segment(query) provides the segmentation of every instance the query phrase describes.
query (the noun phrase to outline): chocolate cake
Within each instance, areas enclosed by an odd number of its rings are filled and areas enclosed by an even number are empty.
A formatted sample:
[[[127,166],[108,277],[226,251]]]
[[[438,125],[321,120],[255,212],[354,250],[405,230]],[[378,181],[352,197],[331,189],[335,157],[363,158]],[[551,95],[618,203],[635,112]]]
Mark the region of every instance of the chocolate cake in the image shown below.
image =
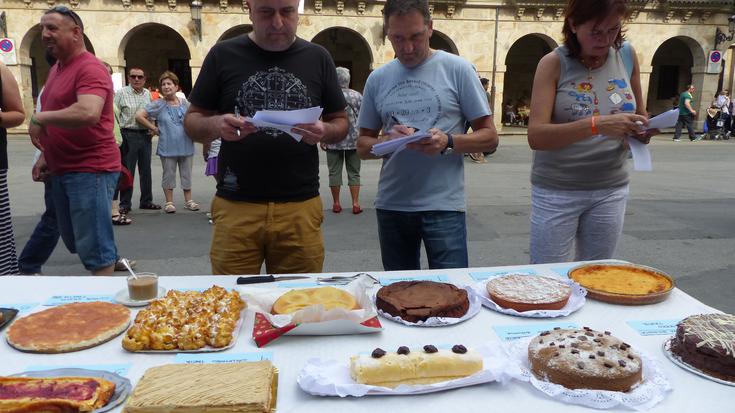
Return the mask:
[[[608,332],[599,332],[585,327],[581,329],[556,329],[544,332],[531,340],[528,349],[528,356],[533,374],[539,379],[558,384],[570,389],[594,389],[626,392],[630,390],[642,380],[642,360],[631,348],[628,344],[613,336]]]
[[[671,351],[684,362],[712,376],[725,380],[735,382],[735,316],[728,314],[702,314],[687,317],[678,324],[676,335],[671,341]]]
[[[467,291],[451,284],[429,281],[401,281],[383,287],[378,291],[376,301],[377,308],[384,312],[410,322],[424,321],[431,317],[446,317],[459,318],[465,315],[469,308],[469,301]]]

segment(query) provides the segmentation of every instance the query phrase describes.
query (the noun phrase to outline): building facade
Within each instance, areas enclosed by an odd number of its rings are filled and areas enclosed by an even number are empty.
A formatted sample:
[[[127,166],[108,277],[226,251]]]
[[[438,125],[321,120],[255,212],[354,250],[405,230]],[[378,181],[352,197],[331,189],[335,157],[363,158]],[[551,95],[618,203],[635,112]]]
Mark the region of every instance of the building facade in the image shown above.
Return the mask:
[[[88,49],[110,64],[123,83],[125,68],[142,67],[148,74],[148,83],[153,86],[163,70],[171,70],[179,75],[185,94],[189,91],[211,46],[218,41],[251,31],[249,9],[245,0],[72,0],[68,3],[58,3],[54,0],[3,0],[2,10],[5,35],[15,42],[14,64],[8,66],[19,82],[26,109],[31,112],[35,98],[46,79],[48,68],[44,58],[39,21],[43,12],[54,5],[68,5],[83,18]],[[672,107],[672,100],[691,82],[696,88],[695,102],[700,112],[708,106],[717,90],[735,88],[735,46],[727,19],[735,14],[735,0],[628,0],[632,13],[626,24],[626,37],[635,48],[640,65],[645,104],[652,115]],[[434,23],[433,48],[446,50],[464,57],[476,67],[478,74],[491,80],[494,112],[500,114],[505,104],[529,101],[536,66],[540,58],[560,44],[565,1],[521,0],[429,0]],[[352,88],[361,90],[370,72],[394,58],[392,48],[383,34],[382,10],[385,0],[305,0],[297,35],[327,47],[337,64],[352,69]],[[720,64],[710,64],[711,50],[719,50]],[[717,29],[724,34],[716,44]],[[499,125],[502,117],[495,116]]]

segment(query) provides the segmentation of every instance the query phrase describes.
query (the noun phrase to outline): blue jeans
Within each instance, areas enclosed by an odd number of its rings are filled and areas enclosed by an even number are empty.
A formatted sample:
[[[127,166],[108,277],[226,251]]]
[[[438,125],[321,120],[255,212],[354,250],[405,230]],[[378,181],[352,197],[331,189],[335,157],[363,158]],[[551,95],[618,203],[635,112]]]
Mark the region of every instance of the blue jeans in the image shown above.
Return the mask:
[[[420,269],[420,247],[423,240],[430,269],[453,268],[468,268],[467,235],[466,230],[465,213],[453,211],[434,211],[406,212],[377,209],[376,213],[383,266],[386,271],[403,270],[415,270]]]
[[[19,268],[21,274],[34,274],[41,273],[42,266],[46,263],[56,246],[60,235],[58,228],[55,208],[53,200],[51,179],[44,182],[44,189],[45,211],[30,237],[19,257]]]
[[[112,197],[118,181],[119,172],[88,173],[74,172],[52,177],[53,202],[56,208],[59,231],[66,247],[72,253],[78,253],[83,264],[87,270],[94,271],[102,269],[112,265],[116,262],[117,255],[111,218],[111,205]]]

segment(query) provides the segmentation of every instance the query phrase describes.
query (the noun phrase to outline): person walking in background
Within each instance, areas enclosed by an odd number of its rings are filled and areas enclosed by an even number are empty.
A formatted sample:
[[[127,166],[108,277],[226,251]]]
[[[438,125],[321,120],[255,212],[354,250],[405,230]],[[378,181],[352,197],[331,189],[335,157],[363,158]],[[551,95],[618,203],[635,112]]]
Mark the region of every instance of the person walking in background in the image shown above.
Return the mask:
[[[675,129],[675,133],[673,139],[674,142],[679,142],[682,129],[682,127],[686,127],[690,141],[697,141],[702,139],[702,136],[696,136],[692,126],[693,120],[697,113],[693,107],[694,102],[693,98],[693,94],[695,91],[695,87],[690,84],[685,91],[680,94],[678,104],[679,114]]]
[[[152,143],[152,137],[147,129],[136,121],[135,116],[137,111],[143,108],[152,101],[150,91],[144,87],[146,79],[145,73],[141,68],[130,68],[128,74],[129,85],[122,88],[115,95],[115,103],[120,111],[119,121],[123,139],[122,151],[124,164],[134,179],[136,166],[139,173],[140,195],[139,209],[158,210],[162,207],[153,203],[151,167]],[[121,191],[119,210],[124,214],[129,214],[132,206],[133,187]]]
[[[378,191],[375,203],[382,262],[385,270],[420,270],[420,249],[423,241],[430,268],[466,268],[468,263],[463,153],[491,151],[497,147],[498,139],[485,93],[471,64],[463,58],[429,47],[433,24],[427,0],[387,0],[383,15],[386,32],[397,58],[372,72],[367,81],[358,122],[360,129],[358,152],[362,159],[374,158],[370,151],[376,143],[415,133],[417,128],[431,135],[383,158]],[[466,120],[471,123],[472,133],[466,133]]]
[[[18,126],[23,123],[25,115],[17,82],[5,65],[0,61],[0,275],[18,274],[18,264],[11,216],[10,201],[7,182],[8,164],[7,141],[7,129]]]
[[[647,144],[655,131],[641,132],[641,127],[649,122],[643,105],[639,66],[634,49],[624,42],[622,26],[628,14],[625,0],[568,0],[563,28],[564,44],[542,58],[537,67],[533,87],[527,142],[533,150],[531,207],[530,258],[532,264],[605,259],[612,258],[622,229],[628,190],[629,175],[626,167],[627,153],[626,137],[633,137]]]
[[[176,208],[173,201],[173,191],[176,186],[176,170],[178,165],[181,185],[185,201],[184,208],[193,211],[199,211],[199,205],[192,200],[191,177],[193,164],[194,144],[185,132],[183,122],[184,116],[189,106],[188,100],[177,97],[179,78],[172,72],[166,71],[159,78],[159,83],[163,97],[148,104],[136,112],[136,121],[149,129],[153,135],[158,135],[159,139],[156,153],[160,157],[163,169],[162,178],[162,187],[167,200],[163,210],[167,213],[176,213]],[[152,123],[153,118],[158,122]]]
[[[359,214],[363,212],[359,202],[361,160],[356,151],[356,145],[359,134],[357,126],[357,119],[362,101],[362,95],[358,92],[349,88],[350,78],[350,73],[348,69],[343,67],[336,67],[337,78],[347,104],[346,111],[349,123],[349,129],[346,137],[343,141],[333,144],[321,144],[322,149],[326,151],[329,174],[329,184],[333,201],[332,211],[339,214],[342,210],[340,202],[340,188],[342,184],[342,164],[344,163],[348,178],[348,185],[352,201],[352,214]]]

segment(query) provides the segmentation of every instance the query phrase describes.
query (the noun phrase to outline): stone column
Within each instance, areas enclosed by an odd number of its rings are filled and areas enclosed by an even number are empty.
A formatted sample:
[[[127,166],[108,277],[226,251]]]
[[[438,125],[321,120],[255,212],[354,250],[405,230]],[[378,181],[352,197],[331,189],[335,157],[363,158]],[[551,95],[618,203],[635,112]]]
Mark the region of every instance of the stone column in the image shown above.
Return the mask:
[[[642,102],[635,102],[639,106],[641,105],[648,110],[647,106],[648,100],[647,94],[648,94],[651,75],[653,70],[653,66],[649,65],[639,65],[640,75],[640,81],[642,92]]]
[[[695,109],[697,112],[697,118],[695,124],[695,128],[698,130],[703,130],[703,124],[706,119],[706,110],[710,105],[716,92],[719,78],[719,74],[708,74],[702,69],[696,68],[692,70],[692,83],[696,90],[694,95],[695,105]]]
[[[502,125],[504,114],[503,102],[504,82],[505,74],[507,69],[506,65],[497,65],[495,76],[495,88],[494,109],[493,120],[495,125],[498,130],[502,127]],[[491,81],[492,84],[492,78]]]

